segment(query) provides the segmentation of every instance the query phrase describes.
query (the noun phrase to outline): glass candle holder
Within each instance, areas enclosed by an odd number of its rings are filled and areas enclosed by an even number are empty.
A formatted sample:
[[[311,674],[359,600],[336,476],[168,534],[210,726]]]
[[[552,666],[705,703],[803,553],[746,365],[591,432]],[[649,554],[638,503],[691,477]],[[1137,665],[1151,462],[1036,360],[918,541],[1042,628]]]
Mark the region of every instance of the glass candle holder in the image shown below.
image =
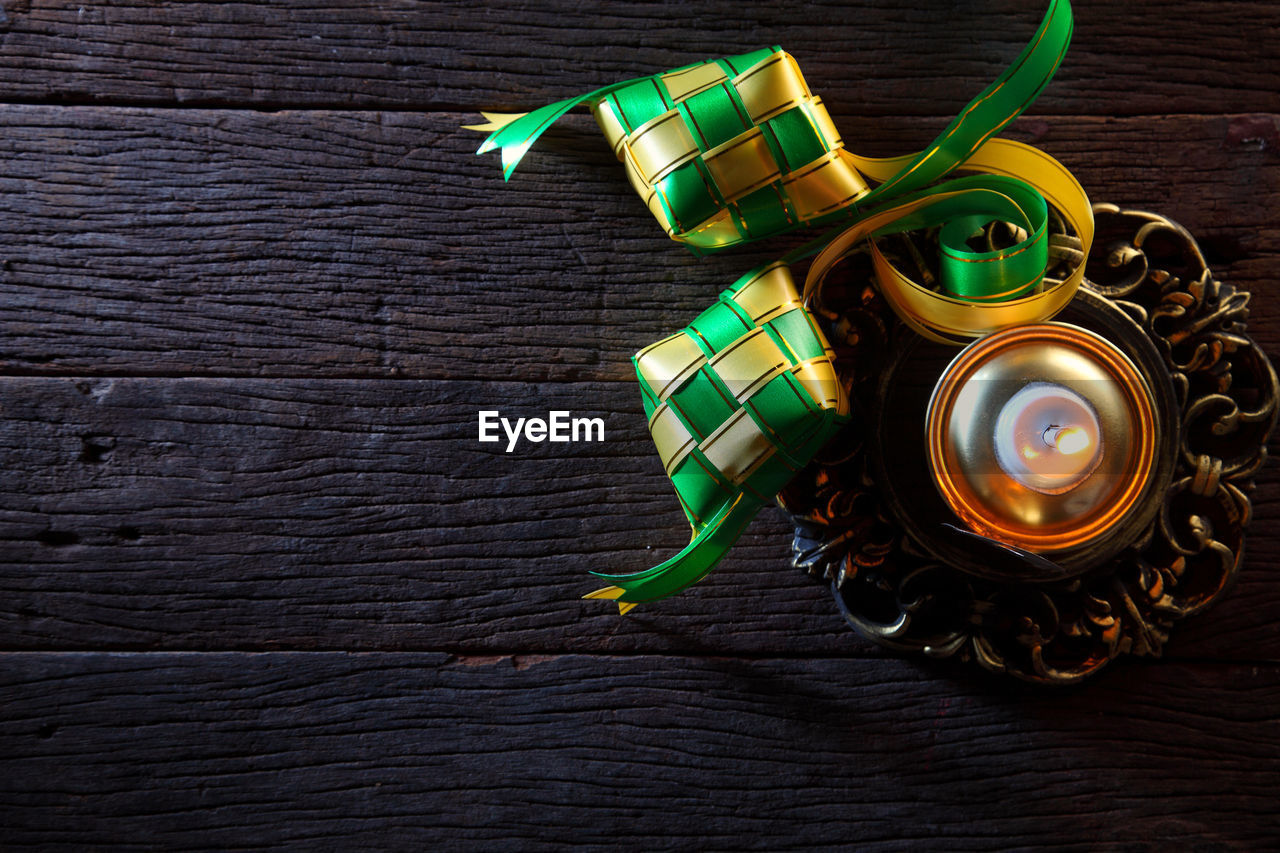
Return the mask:
[[[1063,322],[1018,326],[983,338],[963,350],[943,372],[929,402],[926,427],[929,466],[935,485],[952,511],[976,533],[1034,552],[1050,553],[1080,547],[1101,537],[1133,509],[1151,476],[1157,444],[1155,402],[1144,378],[1125,354],[1096,333]]]

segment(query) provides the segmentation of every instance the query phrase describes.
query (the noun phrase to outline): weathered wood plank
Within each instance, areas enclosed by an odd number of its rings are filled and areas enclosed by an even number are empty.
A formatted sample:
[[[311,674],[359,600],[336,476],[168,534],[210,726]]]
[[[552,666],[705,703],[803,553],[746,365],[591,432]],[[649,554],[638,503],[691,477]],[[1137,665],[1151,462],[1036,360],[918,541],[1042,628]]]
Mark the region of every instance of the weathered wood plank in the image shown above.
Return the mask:
[[[620,618],[609,604],[578,599],[601,584],[587,571],[645,569],[684,545],[688,531],[646,432],[634,383],[576,383],[8,378],[0,381],[0,649],[440,649],[478,652],[591,650],[876,656],[881,653],[845,628],[827,591],[789,567],[790,530],[779,513],[769,509],[713,575],[683,595]],[[1280,475],[1270,467],[1256,495],[1257,516],[1240,585],[1220,607],[1176,629],[1167,657],[1280,660],[1280,591],[1265,567],[1280,563]],[[605,443],[504,445],[478,443],[476,411],[495,408],[512,418],[562,410],[605,419]]]
[[[855,649],[826,594],[787,566],[788,533],[780,518],[746,539],[709,592],[637,618],[622,621],[610,605],[578,599],[600,584],[588,569],[643,568],[687,542],[687,528],[649,444],[634,387],[620,383],[560,384],[337,381],[316,383],[249,380],[9,380],[4,387],[1,583],[5,589],[0,643],[8,647],[284,648],[669,649],[688,647],[804,650],[820,634],[831,648]],[[605,443],[523,445],[514,452],[477,441],[476,410],[492,407],[513,418],[562,409],[605,418]]]
[[[712,0],[670,6],[572,0],[533,4],[512,0],[475,3],[350,0],[320,4],[302,0],[256,3],[41,2],[9,0],[1,17],[0,86],[6,100],[274,106],[391,106],[414,109],[481,107],[528,109],[624,79],[780,42],[798,55],[816,91],[837,106],[866,116],[952,114],[993,80],[1015,57],[1033,32],[1044,5],[1002,0],[959,6],[949,0],[918,0],[909,6],[884,0],[844,4],[797,2],[783,7]],[[1202,0],[1116,4],[1101,0],[1076,0],[1076,31],[1067,60],[1035,109],[1044,112],[1122,115],[1176,112],[1242,112],[1273,108],[1280,77],[1271,46],[1280,30],[1280,11],[1272,4]]]
[[[459,130],[462,114],[259,112],[0,107],[0,370],[11,373],[192,375],[405,376],[424,378],[626,379],[630,353],[685,323],[752,264],[777,256],[781,249],[756,249],[698,260],[664,237],[632,193],[590,119],[580,115],[533,152],[509,185],[501,181],[496,155],[472,156],[477,136]],[[1272,285],[1280,250],[1280,148],[1253,141],[1280,116],[1029,120],[1017,124],[1016,137],[1034,140],[1073,168],[1095,199],[1152,209],[1180,220],[1202,239],[1219,276],[1254,292],[1255,331],[1266,349],[1280,350],[1280,296]],[[851,148],[874,154],[901,153],[925,144],[945,123],[937,119],[897,119],[868,124],[841,117]]]
[[[1280,671],[1274,666],[1129,666],[1077,691],[1045,692],[888,661],[578,656],[455,658],[437,654],[0,655],[0,741],[10,770],[0,778],[0,810],[7,850],[121,844],[136,849],[561,849],[569,841],[596,849],[776,849],[855,844],[859,850],[1100,849],[1249,849],[1269,848],[1280,828],[1274,797],[1280,778]]]
[[[687,594],[619,619],[606,604],[579,601],[592,568],[644,568],[682,544],[682,521],[643,427],[626,357],[686,320],[765,251],[697,261],[658,236],[585,116],[551,132],[508,187],[459,126],[479,107],[525,109],[614,80],[778,41],[795,51],[855,150],[888,155],[921,146],[1016,54],[1040,11],[1006,0],[957,9],[949,0],[788,5],[463,2],[75,3],[7,0],[0,20],[0,308],[0,720],[0,816],[5,848],[561,849],[571,839],[596,849],[829,847],[856,842],[860,849],[1259,849],[1275,843],[1280,759],[1280,589],[1266,570],[1280,561],[1280,473],[1264,471],[1242,583],[1220,607],[1178,628],[1161,664],[1121,664],[1079,690],[1052,693],[884,654],[844,628],[827,593],[788,567],[789,527],[768,510],[714,575]],[[1219,276],[1254,292],[1253,331],[1266,349],[1280,352],[1280,171],[1278,5],[1195,0],[1127,5],[1078,0],[1075,44],[1060,75],[1016,132],[1065,160],[1097,199],[1150,208],[1178,218],[1200,237]],[[478,408],[524,417],[559,409],[607,419],[605,444],[525,445],[512,454],[474,440]]]

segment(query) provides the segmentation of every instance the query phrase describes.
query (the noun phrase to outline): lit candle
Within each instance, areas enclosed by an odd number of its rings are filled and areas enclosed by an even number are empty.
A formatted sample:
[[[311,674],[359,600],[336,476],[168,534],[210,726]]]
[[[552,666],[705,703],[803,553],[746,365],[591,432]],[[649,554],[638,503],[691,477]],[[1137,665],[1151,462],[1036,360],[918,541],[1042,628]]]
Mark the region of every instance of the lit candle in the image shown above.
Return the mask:
[[[1097,334],[1062,322],[1013,327],[978,340],[957,355],[935,385],[926,420],[926,446],[932,478],[950,509],[975,533],[1035,552],[1061,552],[1095,542],[1129,514],[1146,488],[1153,466],[1157,438],[1153,395],[1135,366],[1121,351]]]
[[[994,446],[999,466],[1015,481],[1039,493],[1053,495],[1064,493],[1081,484],[1100,464],[1103,452],[1099,419],[1092,405],[1083,397],[1068,387],[1050,382],[1033,382],[1013,395],[1003,406],[997,419],[994,434]]]

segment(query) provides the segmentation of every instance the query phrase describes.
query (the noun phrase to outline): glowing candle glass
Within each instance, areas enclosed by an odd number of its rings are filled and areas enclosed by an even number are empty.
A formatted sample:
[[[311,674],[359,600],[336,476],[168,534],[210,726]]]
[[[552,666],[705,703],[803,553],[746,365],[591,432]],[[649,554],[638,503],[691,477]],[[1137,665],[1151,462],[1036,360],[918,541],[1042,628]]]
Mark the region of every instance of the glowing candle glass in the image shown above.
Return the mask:
[[[1016,327],[984,337],[963,350],[945,370],[930,399],[926,428],[929,463],[935,484],[952,511],[976,533],[1032,551],[1057,553],[1095,541],[1133,510],[1151,475],[1157,438],[1153,395],[1135,366],[1121,351],[1093,332],[1061,322]]]
[[[1084,397],[1064,385],[1048,382],[1033,382],[1015,393],[1001,409],[995,425],[994,446],[997,460],[1003,471],[1023,486],[1043,494],[1062,494],[1081,484],[1098,466],[1102,458],[1101,427],[1095,410]]]

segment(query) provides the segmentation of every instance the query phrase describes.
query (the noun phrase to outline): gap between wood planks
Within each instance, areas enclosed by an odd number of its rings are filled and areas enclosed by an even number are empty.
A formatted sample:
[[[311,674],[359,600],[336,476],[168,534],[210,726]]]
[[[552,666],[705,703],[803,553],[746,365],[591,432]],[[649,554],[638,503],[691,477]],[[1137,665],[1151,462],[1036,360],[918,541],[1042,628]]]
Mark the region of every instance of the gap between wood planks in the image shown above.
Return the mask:
[[[168,648],[159,650],[106,644],[100,646],[41,648],[0,645],[0,654],[32,656],[117,655],[175,656],[233,654],[251,656],[293,656],[342,654],[356,656],[379,655],[448,655],[453,663],[476,666],[512,661],[516,669],[525,668],[520,659],[550,660],[558,658],[738,660],[747,661],[865,661],[896,660],[951,670],[956,674],[989,672],[976,664],[952,659],[934,660],[918,654],[898,653],[867,643],[864,653],[834,654],[828,651],[809,653],[774,651],[767,652],[703,650],[691,649],[683,651],[653,650],[622,650],[618,651],[527,647],[504,649],[441,647],[367,649],[344,646],[319,646],[305,649],[273,648],[261,644],[251,647]],[[1101,670],[1105,672],[1127,666],[1154,667],[1173,665],[1192,667],[1280,667],[1280,658],[1241,658],[1167,654],[1159,658],[1122,656]]]

